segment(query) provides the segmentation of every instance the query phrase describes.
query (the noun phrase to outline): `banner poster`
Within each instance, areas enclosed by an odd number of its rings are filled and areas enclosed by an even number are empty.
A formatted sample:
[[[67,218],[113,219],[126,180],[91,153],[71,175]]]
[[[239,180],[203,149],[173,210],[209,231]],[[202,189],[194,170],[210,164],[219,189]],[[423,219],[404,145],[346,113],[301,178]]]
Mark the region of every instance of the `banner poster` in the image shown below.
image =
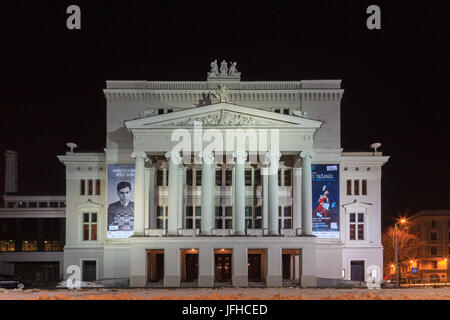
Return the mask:
[[[312,164],[312,199],[313,209],[312,227],[313,235],[319,238],[339,238],[339,187],[339,164]]]
[[[107,235],[108,238],[128,238],[133,234],[134,228],[134,193],[135,171],[135,164],[108,164],[108,209],[107,226],[108,224]]]

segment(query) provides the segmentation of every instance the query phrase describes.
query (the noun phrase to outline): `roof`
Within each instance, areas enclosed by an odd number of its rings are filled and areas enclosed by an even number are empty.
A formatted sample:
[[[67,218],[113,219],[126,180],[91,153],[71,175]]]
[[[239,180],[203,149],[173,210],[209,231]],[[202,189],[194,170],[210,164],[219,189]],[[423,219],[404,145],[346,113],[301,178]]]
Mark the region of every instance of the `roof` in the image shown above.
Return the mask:
[[[446,217],[450,218],[450,209],[432,209],[430,210],[422,210],[410,217],[408,217],[408,220],[413,220],[420,217],[436,217],[438,216],[442,217]]]

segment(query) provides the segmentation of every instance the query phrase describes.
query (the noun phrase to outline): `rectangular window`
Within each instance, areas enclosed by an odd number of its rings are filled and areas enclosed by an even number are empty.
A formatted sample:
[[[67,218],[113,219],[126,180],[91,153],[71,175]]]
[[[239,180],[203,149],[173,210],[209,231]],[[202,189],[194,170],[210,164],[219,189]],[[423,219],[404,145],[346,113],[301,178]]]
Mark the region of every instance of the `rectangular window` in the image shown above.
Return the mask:
[[[225,185],[227,186],[231,186],[232,184],[232,169],[227,169],[225,172]]]
[[[278,170],[277,179],[278,177],[278,186],[281,186],[281,170]]]
[[[158,115],[164,114],[164,109],[158,109]]]
[[[352,195],[351,188],[352,180],[347,180],[347,195]]]
[[[193,180],[192,169],[188,169],[186,173],[186,185],[188,186],[192,186],[193,184]]]
[[[349,238],[350,240],[354,240],[356,239],[356,235],[355,224],[350,224],[350,226],[349,233],[350,231]]]
[[[222,170],[220,169],[218,170],[216,170],[215,178],[216,182],[216,186],[222,186]]]
[[[93,195],[93,180],[88,180],[88,195]]]
[[[431,227],[434,228],[436,227],[436,222],[437,221],[433,220],[431,222]]]
[[[255,183],[256,186],[260,186],[261,184],[261,171],[262,170],[258,169],[254,171],[254,175]]]
[[[187,206],[186,209],[186,216],[192,217],[193,215],[193,207],[191,206]]]
[[[291,170],[289,169],[285,169],[284,172],[284,185],[287,186],[292,186],[291,175]]]
[[[97,213],[83,213],[83,241],[96,241],[97,239]]]
[[[39,202],[39,208],[47,208],[48,207],[48,203],[46,202]]]
[[[201,217],[201,207],[196,207],[195,210],[195,216],[200,217]]]
[[[202,184],[202,173],[201,169],[197,169],[196,172],[196,186],[201,186]]]
[[[167,229],[167,207],[159,206],[157,206],[157,208],[156,215],[157,215],[156,219],[156,223],[157,229]]]
[[[58,202],[50,202],[49,204],[50,208],[58,208]]]
[[[29,208],[36,208],[37,206],[37,202],[29,202],[28,205]]]
[[[97,179],[96,182],[96,195],[100,195],[101,193],[101,181]]]
[[[367,180],[362,180],[362,195],[367,195]]]
[[[433,269],[437,269],[437,261],[431,261],[431,268]]]
[[[85,180],[80,180],[80,195],[84,195],[86,194],[85,185]]]
[[[349,216],[349,240],[364,240],[364,213],[350,213]]]
[[[430,240],[432,241],[436,241],[437,239],[437,234],[435,233],[431,233],[430,236]]]
[[[37,240],[24,240],[22,243],[22,251],[27,252],[33,252],[37,251]]]
[[[251,179],[252,174],[250,169],[246,169],[248,170],[245,170],[245,186],[251,186],[252,184],[252,177]]]
[[[281,109],[275,109],[274,112],[279,113],[281,113]]]
[[[354,180],[354,195],[359,195],[359,180]]]
[[[433,256],[437,255],[437,247],[431,247],[430,250],[430,254]]]
[[[289,109],[283,109],[283,114],[289,115]]]
[[[157,186],[163,186],[163,171],[164,170],[161,169],[157,170]]]

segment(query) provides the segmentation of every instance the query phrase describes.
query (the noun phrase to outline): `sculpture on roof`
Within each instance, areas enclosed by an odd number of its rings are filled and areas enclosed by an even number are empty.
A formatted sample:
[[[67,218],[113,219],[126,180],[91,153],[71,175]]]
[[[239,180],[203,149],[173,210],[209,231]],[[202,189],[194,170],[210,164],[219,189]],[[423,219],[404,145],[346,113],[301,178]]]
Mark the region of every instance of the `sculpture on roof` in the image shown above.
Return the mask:
[[[230,67],[228,67],[228,63],[224,60],[221,62],[220,71],[217,63],[217,60],[213,60],[210,65],[211,69],[207,74],[209,79],[210,78],[240,78],[241,74],[242,73],[238,72],[236,68],[237,62],[230,62]]]
[[[224,77],[228,76],[228,68],[227,63],[224,59],[221,63],[220,72],[220,76]]]
[[[218,69],[217,60],[213,60],[215,61],[212,61],[210,65],[211,69],[210,73],[209,71],[208,73],[208,77],[215,77],[219,76],[219,71]]]
[[[224,86],[225,85],[220,84],[213,95],[218,99],[219,99],[219,102],[224,102],[229,103],[228,96],[230,92],[229,89]]]
[[[237,63],[236,62],[232,62],[234,63],[231,63],[231,65],[229,69],[229,76],[232,77],[240,77],[241,73],[237,71],[236,67]]]

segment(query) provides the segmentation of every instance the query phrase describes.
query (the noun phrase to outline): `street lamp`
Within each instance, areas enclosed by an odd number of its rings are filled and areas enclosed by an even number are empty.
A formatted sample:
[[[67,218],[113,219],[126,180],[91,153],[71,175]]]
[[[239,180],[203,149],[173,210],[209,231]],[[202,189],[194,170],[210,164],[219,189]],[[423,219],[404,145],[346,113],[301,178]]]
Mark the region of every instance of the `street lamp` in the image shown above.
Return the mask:
[[[397,243],[397,224],[400,223],[402,224],[406,222],[406,219],[401,219],[400,221],[395,223],[394,228],[395,226],[395,263],[396,281],[396,287],[397,289],[399,285],[398,268],[398,260]]]

